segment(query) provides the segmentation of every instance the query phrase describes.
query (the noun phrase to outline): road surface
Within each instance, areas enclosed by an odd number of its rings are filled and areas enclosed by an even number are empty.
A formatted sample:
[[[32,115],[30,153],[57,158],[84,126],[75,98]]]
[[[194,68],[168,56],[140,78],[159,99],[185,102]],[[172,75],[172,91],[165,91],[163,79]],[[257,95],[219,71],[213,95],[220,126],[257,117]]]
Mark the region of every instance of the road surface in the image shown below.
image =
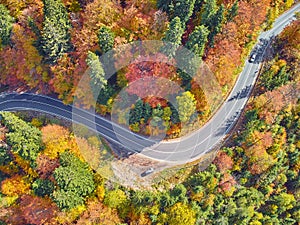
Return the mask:
[[[300,11],[300,4],[298,4],[282,15],[276,20],[272,29],[266,32],[261,33],[259,37],[260,42],[255,46],[253,51],[257,52],[255,61],[250,63],[246,61],[243,71],[239,76],[234,87],[227,99],[216,113],[211,120],[198,130],[188,135],[181,138],[169,141],[161,141],[157,143],[155,140],[149,140],[145,137],[133,133],[128,130],[101,117],[94,114],[94,112],[76,108],[70,105],[64,105],[61,101],[45,96],[26,93],[21,94],[15,93],[7,93],[0,95],[0,111],[33,110],[51,114],[74,122],[77,124],[82,124],[92,130],[97,132],[106,139],[132,152],[137,152],[153,159],[180,164],[193,161],[212,149],[224,139],[236,122],[245,106],[258,75],[258,71],[261,65],[261,60],[265,49],[272,37],[280,33],[284,28],[288,24],[294,19],[294,13]]]

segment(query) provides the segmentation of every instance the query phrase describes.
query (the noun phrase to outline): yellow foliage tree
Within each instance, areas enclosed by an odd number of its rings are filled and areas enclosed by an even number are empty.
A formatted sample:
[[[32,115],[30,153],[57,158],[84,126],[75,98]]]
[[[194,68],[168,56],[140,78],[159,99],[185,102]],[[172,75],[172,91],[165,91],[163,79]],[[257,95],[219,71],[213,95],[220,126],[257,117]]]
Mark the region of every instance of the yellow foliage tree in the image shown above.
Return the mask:
[[[45,149],[43,153],[51,159],[54,159],[58,157],[59,153],[61,153],[68,149],[69,150],[82,159],[83,159],[78,148],[75,138],[70,133],[67,129],[61,126],[57,125],[47,125],[41,129],[42,133],[42,139],[45,145]]]
[[[196,213],[187,205],[180,202],[172,206],[171,208],[167,209],[167,215],[161,216],[164,218],[160,218],[160,220],[162,219],[167,221],[159,221],[163,224],[165,222],[167,222],[168,225],[188,225],[186,224],[192,225],[196,223]]]
[[[26,183],[24,179],[21,175],[15,175],[15,176],[5,179],[1,184],[1,192],[6,195],[9,196],[18,196],[24,194],[28,194],[30,191],[30,184]]]

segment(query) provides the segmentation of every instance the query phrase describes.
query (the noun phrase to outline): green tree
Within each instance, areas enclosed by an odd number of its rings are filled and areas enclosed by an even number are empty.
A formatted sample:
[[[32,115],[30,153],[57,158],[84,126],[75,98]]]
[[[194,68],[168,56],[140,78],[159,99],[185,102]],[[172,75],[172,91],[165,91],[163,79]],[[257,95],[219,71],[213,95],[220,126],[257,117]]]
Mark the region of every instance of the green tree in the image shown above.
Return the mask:
[[[27,123],[11,113],[6,112],[2,112],[1,115],[2,119],[2,123],[10,130],[6,135],[6,140],[7,144],[11,147],[12,152],[19,154],[24,160],[29,160],[32,165],[34,165],[36,159],[39,152],[41,151],[42,147],[41,133],[40,130]]]
[[[32,184],[32,189],[35,195],[43,197],[43,196],[48,195],[48,196],[52,193],[54,189],[54,185],[52,181],[45,179],[36,179]]]
[[[147,103],[144,103],[143,100],[139,99],[136,103],[134,107],[135,108],[131,110],[129,114],[129,124],[139,123],[140,122],[143,117],[145,121],[148,121],[152,114],[152,110],[151,106]]]
[[[157,0],[157,8],[165,12],[169,13],[170,5],[172,2],[172,0]]]
[[[181,39],[184,32],[184,30],[183,28],[179,17],[176,17],[172,19],[167,30],[164,39],[163,37],[163,41],[170,42],[173,44],[170,46],[167,44],[162,50],[163,53],[166,54],[169,58],[170,56],[174,57],[177,49],[180,45],[181,43]]]
[[[197,13],[200,11],[203,4],[204,2],[205,4],[205,0],[197,0],[195,1],[194,12]]]
[[[195,1],[196,0],[175,0],[171,3],[170,8],[171,13],[172,11],[172,18],[179,17],[182,23],[183,28],[184,27],[186,23],[190,18],[193,12]]]
[[[69,20],[67,11],[61,0],[44,0],[44,16],[43,27],[37,45],[41,55],[44,57],[44,62],[51,64],[55,64],[60,57],[65,53],[71,50],[72,46],[71,46],[69,29],[72,27]]]
[[[163,114],[162,119],[167,122],[169,122],[171,118],[172,112],[170,107],[165,107],[163,110]]]
[[[152,114],[152,118],[151,122],[152,126],[157,126],[162,125],[162,119],[161,119],[163,116],[163,108],[160,106],[162,105],[158,105],[157,107],[153,109]]]
[[[215,14],[217,10],[217,7],[216,0],[206,0],[204,5],[203,6],[203,12],[201,16],[201,24],[207,26],[208,26],[211,21],[212,18]]]
[[[6,165],[12,161],[12,158],[10,154],[9,153],[9,149],[6,147],[8,146],[2,145],[0,147],[0,165]]]
[[[99,29],[98,34],[98,41],[102,54],[103,54],[109,51],[113,48],[114,44],[114,39],[115,35],[114,34],[108,27],[104,26],[103,26]]]
[[[178,202],[187,203],[188,200],[186,194],[187,194],[187,190],[183,184],[179,184],[177,185],[171,190],[170,195],[170,196],[174,198],[175,202]]]
[[[191,116],[196,112],[196,101],[193,94],[191,92],[187,91],[183,93],[182,94],[181,96],[177,96],[176,98],[178,106],[178,110],[180,121],[184,123],[189,121]]]
[[[152,114],[152,107],[148,104],[150,103],[145,102],[147,103],[144,103],[144,115],[143,117],[146,122],[149,120]]]
[[[181,57],[176,57],[178,58],[177,63],[179,68],[178,72],[180,76],[183,80],[185,84],[189,84],[189,82],[196,73],[203,56],[205,47],[208,40],[208,36],[209,32],[207,28],[205,26],[201,25],[196,27],[193,32],[189,35],[188,40],[186,44],[186,48],[192,51],[187,54],[185,54]]]
[[[213,15],[211,20],[209,24],[209,28],[210,32],[208,37],[209,43],[209,44],[212,48],[214,45],[214,38],[221,30],[224,18],[225,8],[223,4],[221,4],[218,9],[214,16]]]
[[[76,206],[83,205],[84,203],[84,198],[80,196],[72,191],[64,190],[57,190],[53,192],[52,197],[59,208],[65,211],[65,210],[69,210],[76,207]]]
[[[133,124],[138,122],[139,123],[140,121],[143,117],[144,108],[143,110],[144,104],[143,102],[140,98],[135,104],[133,109],[130,110],[129,117],[129,124]]]
[[[89,70],[88,72],[91,79],[90,82],[90,84],[92,88],[92,90],[96,98],[97,97],[98,98],[99,91],[105,88],[107,84],[107,80],[105,78],[105,73],[101,63],[98,56],[95,53],[88,51],[88,53],[86,61],[88,66],[89,66]]]
[[[208,28],[202,25],[201,26],[197,26],[194,31],[193,31],[189,37],[187,42],[186,45],[187,48],[195,53],[198,57],[202,58],[204,52],[205,46],[208,40],[209,31]]]
[[[148,192],[136,191],[132,193],[131,202],[132,200],[132,202],[136,208],[140,208],[139,211],[143,211],[142,209],[146,207],[154,204],[155,199],[154,195],[150,192]]]
[[[273,90],[278,87],[279,87],[287,83],[289,79],[289,74],[286,70],[286,65],[283,65],[278,71],[274,71],[271,69],[267,70],[262,74],[260,83],[268,90]]]
[[[165,193],[162,193],[159,200],[161,207],[165,208],[171,206],[175,204],[175,199],[171,197],[169,193],[167,192],[163,192]]]
[[[63,152],[60,156],[60,167],[56,168],[53,174],[56,181],[60,189],[54,192],[53,192],[52,196],[55,202],[57,202],[59,207],[69,209],[81,202],[82,198],[87,196],[94,191],[95,187],[93,176],[92,172],[88,169],[88,165],[80,160],[74,155],[68,152]],[[74,199],[68,198],[69,195],[74,197]],[[65,194],[68,196],[63,196]]]
[[[4,5],[0,4],[0,49],[2,45],[6,45],[9,43],[12,29],[14,21],[15,21],[13,17],[11,15],[10,17],[9,11]]]
[[[285,193],[281,193],[278,195],[274,196],[272,201],[278,208],[277,207],[277,212],[280,214],[286,211],[287,210],[292,209],[296,203],[295,197],[291,194]]]

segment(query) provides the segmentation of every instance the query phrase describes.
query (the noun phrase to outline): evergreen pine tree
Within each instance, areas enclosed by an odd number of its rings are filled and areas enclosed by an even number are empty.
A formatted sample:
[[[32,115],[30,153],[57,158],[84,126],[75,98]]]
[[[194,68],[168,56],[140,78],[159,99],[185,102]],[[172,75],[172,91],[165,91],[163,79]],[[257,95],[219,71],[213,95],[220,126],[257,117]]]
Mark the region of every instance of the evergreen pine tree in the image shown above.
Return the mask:
[[[165,36],[163,39],[163,41],[170,42],[173,44],[169,45],[167,44],[161,51],[169,57],[172,56],[175,56],[175,53],[177,49],[180,45],[181,43],[181,39],[184,32],[184,30],[182,27],[181,22],[179,17],[176,17],[170,22],[169,27],[166,32]]]
[[[98,36],[98,42],[101,49],[102,54],[103,54],[109,51],[113,48],[114,42],[114,34],[108,27],[104,26],[103,26],[99,29]]]
[[[72,27],[69,20],[67,11],[61,0],[44,0],[44,16],[43,27],[37,45],[41,55],[44,57],[44,61],[49,64],[55,64],[60,57],[71,49],[70,35],[69,30]]]
[[[188,21],[192,14],[194,9],[195,0],[175,0],[170,6],[170,10],[172,13],[172,18],[179,17],[182,23],[183,28],[184,27],[187,21]]]
[[[217,9],[216,0],[206,0],[206,2],[203,7],[203,12],[201,16],[201,24],[207,26],[208,28],[211,20],[211,19],[215,14]]]
[[[194,31],[190,35],[186,44],[186,47],[190,50],[194,52],[197,56],[201,58],[203,55],[206,43],[207,43],[209,31],[206,26],[201,25],[199,26],[197,26]]]
[[[208,37],[209,43],[209,44],[212,48],[214,45],[214,38],[221,30],[224,18],[225,7],[222,3],[221,6],[220,6],[215,14],[216,15],[213,15],[211,20],[209,24],[209,28],[210,32]]]
[[[95,53],[89,51],[87,57],[86,61],[88,66],[89,66],[89,74],[91,79],[90,83],[95,97],[97,97],[100,90],[100,89],[104,89],[106,87],[107,81],[104,76],[105,76],[105,72],[104,71],[101,63],[98,57]]]
[[[9,11],[4,5],[0,4],[0,48],[2,44],[3,45],[7,45],[9,42],[12,29],[13,24],[15,20],[14,19],[11,15],[10,17]]]

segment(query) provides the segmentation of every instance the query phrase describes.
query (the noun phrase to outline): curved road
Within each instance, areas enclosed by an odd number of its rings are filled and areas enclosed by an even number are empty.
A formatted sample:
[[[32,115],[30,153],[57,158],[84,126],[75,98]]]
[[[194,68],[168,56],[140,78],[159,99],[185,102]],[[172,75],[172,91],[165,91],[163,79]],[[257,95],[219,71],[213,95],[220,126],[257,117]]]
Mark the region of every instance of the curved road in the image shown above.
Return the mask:
[[[154,140],[149,140],[146,138],[133,133],[126,129],[99,116],[95,115],[93,111],[88,111],[74,107],[70,105],[64,105],[61,101],[45,96],[26,93],[21,94],[13,93],[9,93],[0,95],[0,111],[33,110],[51,114],[86,126],[90,129],[97,132],[102,136],[112,142],[132,152],[138,152],[149,158],[180,164],[193,161],[212,149],[221,142],[231,129],[239,117],[242,110],[245,106],[258,75],[258,71],[261,65],[261,61],[265,50],[272,36],[279,34],[287,24],[294,20],[294,13],[300,11],[300,4],[298,4],[282,15],[276,20],[272,29],[262,33],[259,37],[260,42],[255,46],[256,59],[251,63],[246,60],[244,69],[238,78],[232,91],[221,107],[208,123],[204,126],[191,134],[175,140],[158,142]]]

